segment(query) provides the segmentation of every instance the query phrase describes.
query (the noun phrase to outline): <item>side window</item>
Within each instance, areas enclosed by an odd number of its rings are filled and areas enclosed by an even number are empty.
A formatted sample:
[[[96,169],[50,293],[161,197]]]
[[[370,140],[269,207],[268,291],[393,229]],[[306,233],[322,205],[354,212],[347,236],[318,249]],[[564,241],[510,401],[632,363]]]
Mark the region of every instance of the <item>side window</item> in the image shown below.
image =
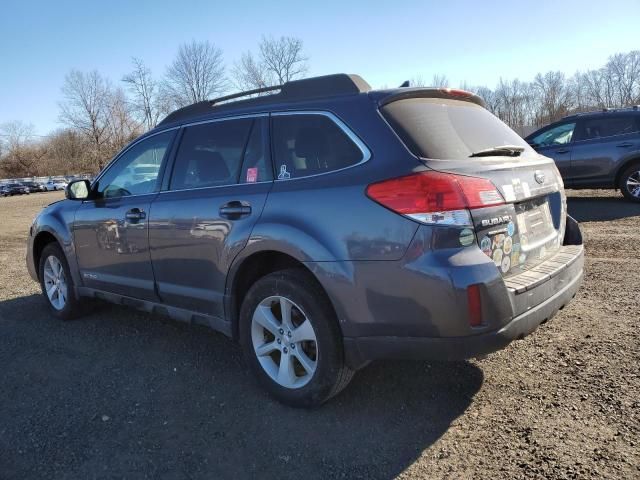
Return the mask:
[[[174,135],[174,131],[169,131],[144,139],[132,147],[119,157],[101,178],[95,188],[100,198],[111,198],[152,193],[155,189],[163,159]]]
[[[530,142],[536,147],[542,147],[566,144],[571,142],[575,128],[575,122],[571,123],[564,123],[548,130],[534,137]]]
[[[582,140],[586,140],[638,132],[638,126],[633,116],[614,117],[604,116],[602,118],[586,119],[583,124]]]
[[[272,120],[272,136],[275,168],[278,179],[285,179],[302,177],[336,170],[356,164],[363,160],[363,153],[342,129],[332,120],[327,116],[315,114],[298,114],[294,115],[273,115]]]
[[[169,189],[176,190],[237,184],[245,149],[253,120],[249,119],[227,120],[212,122],[186,127],[177,152],[172,176]]]
[[[268,123],[265,118],[256,118],[252,128],[251,133],[246,147],[242,169],[240,176],[239,183],[253,183],[273,180],[273,173],[269,159],[269,151],[265,147],[268,136]]]

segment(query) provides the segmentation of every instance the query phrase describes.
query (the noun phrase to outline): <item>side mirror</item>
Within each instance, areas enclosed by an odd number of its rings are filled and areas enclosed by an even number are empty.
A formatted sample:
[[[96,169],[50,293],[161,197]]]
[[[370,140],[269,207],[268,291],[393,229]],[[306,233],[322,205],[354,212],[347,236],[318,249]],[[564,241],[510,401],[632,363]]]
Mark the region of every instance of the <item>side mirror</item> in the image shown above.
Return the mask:
[[[65,189],[65,195],[67,199],[74,200],[84,200],[89,198],[91,189],[91,185],[89,181],[85,179],[81,180],[75,180],[69,183]]]

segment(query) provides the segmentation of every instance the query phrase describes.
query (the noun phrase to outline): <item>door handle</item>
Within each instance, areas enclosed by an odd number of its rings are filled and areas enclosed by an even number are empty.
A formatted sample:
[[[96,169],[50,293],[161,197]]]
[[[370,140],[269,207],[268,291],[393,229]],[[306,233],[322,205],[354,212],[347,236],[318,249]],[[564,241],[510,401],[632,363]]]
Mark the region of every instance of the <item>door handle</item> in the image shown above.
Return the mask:
[[[619,148],[623,148],[632,147],[633,145],[633,143],[627,142],[619,144],[618,144],[615,146]]]
[[[570,152],[570,149],[563,148],[561,149],[555,150],[555,153],[557,153],[561,154]]]
[[[234,220],[251,214],[252,210],[250,204],[246,202],[236,201],[230,201],[219,208],[219,213],[222,217]]]
[[[125,217],[127,221],[134,223],[140,220],[142,220],[146,218],[146,213],[138,208],[134,208],[125,213]]]

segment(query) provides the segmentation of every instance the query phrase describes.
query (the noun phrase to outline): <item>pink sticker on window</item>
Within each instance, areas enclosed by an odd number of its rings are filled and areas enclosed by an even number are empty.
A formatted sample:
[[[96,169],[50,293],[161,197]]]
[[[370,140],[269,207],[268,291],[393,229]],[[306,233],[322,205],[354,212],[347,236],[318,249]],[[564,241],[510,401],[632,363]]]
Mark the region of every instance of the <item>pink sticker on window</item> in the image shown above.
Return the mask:
[[[246,181],[248,183],[253,183],[257,182],[258,174],[258,169],[257,167],[247,168]]]

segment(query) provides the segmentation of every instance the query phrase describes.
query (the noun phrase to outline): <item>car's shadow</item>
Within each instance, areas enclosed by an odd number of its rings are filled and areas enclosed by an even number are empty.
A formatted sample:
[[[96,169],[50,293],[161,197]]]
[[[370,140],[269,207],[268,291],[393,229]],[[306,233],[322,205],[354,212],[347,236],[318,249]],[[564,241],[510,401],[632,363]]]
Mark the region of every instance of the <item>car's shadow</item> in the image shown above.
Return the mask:
[[[184,478],[393,478],[413,463],[467,408],[484,381],[482,371],[472,363],[380,362],[363,369],[343,393],[317,410],[290,409],[272,400],[255,384],[243,362],[239,348],[223,336],[196,326],[191,326],[113,306],[101,306],[85,319],[62,323],[46,313],[44,302],[37,294],[0,302],[0,363],[3,369],[0,439],[0,470],[9,477],[51,477],[142,476]]]
[[[595,195],[587,197],[567,197],[567,203],[568,213],[579,222],[610,221],[636,216],[640,216],[640,203],[635,203],[628,201],[621,195],[617,197]]]

